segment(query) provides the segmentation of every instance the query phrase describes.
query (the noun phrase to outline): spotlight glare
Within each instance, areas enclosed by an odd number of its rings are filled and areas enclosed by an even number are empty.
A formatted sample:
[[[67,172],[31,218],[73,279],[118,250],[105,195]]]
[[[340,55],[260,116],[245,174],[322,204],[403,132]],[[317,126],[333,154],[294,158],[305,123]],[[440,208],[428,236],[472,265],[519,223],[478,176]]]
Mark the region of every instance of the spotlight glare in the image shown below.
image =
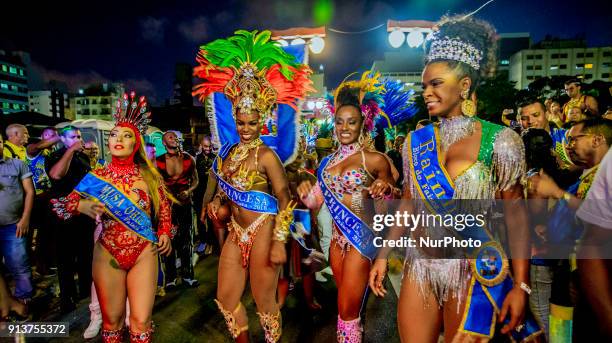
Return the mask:
[[[297,38],[291,41],[291,45],[304,45],[306,43],[304,39],[300,38]]]
[[[390,45],[394,48],[399,48],[403,44],[405,37],[404,33],[399,30],[394,30],[389,34],[388,38]]]
[[[309,43],[309,47],[311,51],[315,54],[318,54],[322,52],[325,46],[325,40],[320,37],[316,36],[311,39]]]
[[[423,43],[424,39],[423,35],[421,32],[415,31],[411,31],[407,36],[406,40],[408,45],[412,48],[415,48],[419,46]]]

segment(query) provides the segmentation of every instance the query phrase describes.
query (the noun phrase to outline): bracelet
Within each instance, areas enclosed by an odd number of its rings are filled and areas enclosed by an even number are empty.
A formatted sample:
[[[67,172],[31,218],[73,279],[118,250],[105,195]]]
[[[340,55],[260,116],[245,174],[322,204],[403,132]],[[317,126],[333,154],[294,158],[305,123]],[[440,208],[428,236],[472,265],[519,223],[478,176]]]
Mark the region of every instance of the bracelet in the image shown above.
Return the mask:
[[[275,222],[275,226],[273,230],[273,240],[285,243],[287,242],[287,238],[289,235],[289,228],[294,219],[293,214],[293,210],[297,204],[292,201],[290,201],[285,209],[279,212],[276,217]]]
[[[519,285],[520,289],[527,293],[529,295],[530,295],[532,291],[531,289],[526,283],[522,282]]]

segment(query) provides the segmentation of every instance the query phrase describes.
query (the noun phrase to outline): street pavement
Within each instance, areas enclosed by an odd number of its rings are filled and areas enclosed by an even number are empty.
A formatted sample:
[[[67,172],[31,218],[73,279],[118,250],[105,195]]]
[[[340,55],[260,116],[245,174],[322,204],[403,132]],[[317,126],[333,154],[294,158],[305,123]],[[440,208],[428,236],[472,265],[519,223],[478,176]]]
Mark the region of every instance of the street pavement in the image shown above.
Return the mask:
[[[157,297],[153,317],[155,325],[155,342],[185,343],[190,342],[231,342],[224,321],[213,300],[215,296],[218,258],[211,255],[198,262],[195,268],[196,278],[201,282],[198,288],[188,288],[180,286],[175,290],[166,293],[165,297]],[[317,283],[315,292],[318,302],[323,306],[323,310],[314,313],[308,310],[302,296],[301,283],[296,284],[282,310],[283,330],[282,342],[335,342],[337,314],[336,305],[336,289],[331,277],[325,274],[329,278],[327,283]],[[392,285],[387,278],[386,287],[390,290],[385,298],[379,299],[372,295],[368,297],[366,308],[365,333],[364,342],[379,342],[390,343],[399,342],[396,323],[396,311],[397,297]],[[76,311],[61,317],[56,309],[49,309],[40,321],[68,321],[70,325],[70,338],[40,339],[28,338],[25,342],[101,342],[101,336],[87,341],[82,338],[82,333],[89,323],[88,298],[78,304]],[[264,342],[264,334],[259,324],[254,302],[248,288],[242,299],[249,316],[249,325],[252,342]],[[51,306],[58,301],[50,299],[45,303]],[[13,340],[5,339],[1,342],[12,342]]]

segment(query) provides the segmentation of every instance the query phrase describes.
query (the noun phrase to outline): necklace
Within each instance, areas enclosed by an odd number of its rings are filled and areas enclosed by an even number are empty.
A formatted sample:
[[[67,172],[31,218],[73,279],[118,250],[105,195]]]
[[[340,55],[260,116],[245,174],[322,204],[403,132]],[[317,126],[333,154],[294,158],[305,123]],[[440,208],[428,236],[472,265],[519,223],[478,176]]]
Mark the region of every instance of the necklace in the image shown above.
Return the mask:
[[[264,143],[260,138],[258,138],[246,144],[239,143],[230,156],[227,170],[224,174],[228,176],[233,175],[239,168],[244,160],[246,160],[249,155],[250,151],[258,147]]]
[[[116,185],[121,187],[125,190],[129,190],[132,186],[136,180],[140,178],[140,169],[138,165],[132,162],[126,163],[113,159],[107,166],[106,168],[98,169],[99,175],[107,178],[111,180]]]
[[[329,163],[328,167],[332,167],[340,163],[346,159],[362,149],[362,145],[358,142],[356,142],[346,145],[340,145],[339,149],[333,154]]]
[[[474,132],[476,120],[474,118],[461,115],[461,116],[449,118],[441,118],[440,122],[441,146],[442,151],[447,151],[448,147],[449,147],[456,142],[466,137],[471,136]]]

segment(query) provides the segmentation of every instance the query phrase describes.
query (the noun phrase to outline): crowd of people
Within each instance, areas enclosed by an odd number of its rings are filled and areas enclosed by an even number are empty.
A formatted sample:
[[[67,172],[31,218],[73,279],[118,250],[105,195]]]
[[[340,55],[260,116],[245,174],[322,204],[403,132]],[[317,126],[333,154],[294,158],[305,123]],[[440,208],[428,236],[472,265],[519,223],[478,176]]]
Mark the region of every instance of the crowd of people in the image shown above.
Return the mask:
[[[415,114],[411,104],[394,101],[409,93],[384,82],[375,72],[365,72],[360,79],[339,84],[329,103],[334,138],[321,137],[311,146],[280,124],[282,116],[297,116],[296,102],[312,91],[309,68],[269,39],[269,33],[238,31],[235,36],[202,45],[194,74],[202,80],[193,92],[204,102],[217,104],[217,95],[223,95],[234,127],[214,126],[189,155],[174,130],[163,133],[164,154],[157,154],[155,145],[145,140],[149,114],[145,98],[126,93],[118,103],[108,141],[111,161],[103,161],[96,142],[84,142],[78,127],[44,128],[39,141],[29,144],[28,127],[14,123],[6,127],[6,141],[0,137],[0,248],[5,272],[0,280],[1,317],[27,317],[27,306],[33,296],[32,268],[41,275],[57,274],[62,313],[73,311],[77,302],[90,297],[91,321],[83,336],[90,339],[101,333],[104,342],[122,342],[127,331],[131,342],[151,342],[153,335],[152,316],[155,298],[178,286],[198,287],[194,255],[219,254],[216,300],[232,340],[249,342],[248,313],[241,300],[249,282],[266,342],[278,342],[282,335],[282,310],[290,284],[300,279],[309,311],[333,311],[333,304],[319,304],[314,297],[316,275],[329,263],[337,291],[337,342],[361,342],[369,333],[364,331],[364,306],[369,290],[378,298],[387,295],[388,261],[394,258],[391,247],[375,247],[374,238],[469,236],[468,231],[433,225],[408,232],[396,227],[380,232],[372,230],[372,213],[384,212],[389,200],[399,199],[399,210],[414,214],[424,210],[443,215],[453,212],[440,204],[452,200],[478,200],[481,213],[500,213],[505,231],[491,233],[487,227],[472,228],[484,247],[464,250],[460,257],[444,258],[427,249],[407,249],[402,252],[402,278],[396,312],[399,337],[406,342],[437,342],[441,334],[449,342],[484,342],[505,334],[517,341],[552,341],[598,337],[603,341],[612,338],[611,246],[612,214],[610,195],[612,187],[612,111],[592,97],[581,93],[581,82],[575,78],[564,84],[569,100],[562,104],[555,98],[527,97],[501,114],[502,126],[477,118],[479,81],[495,67],[495,32],[491,24],[469,17],[444,17],[426,43],[426,61],[422,76],[422,95],[430,120],[421,120],[411,132],[399,132],[381,148],[374,144],[375,133]],[[276,118],[282,144],[270,144],[267,123]],[[503,209],[492,209],[495,200],[503,200]],[[493,255],[492,265],[478,264]],[[292,146],[289,154],[278,146]]]

